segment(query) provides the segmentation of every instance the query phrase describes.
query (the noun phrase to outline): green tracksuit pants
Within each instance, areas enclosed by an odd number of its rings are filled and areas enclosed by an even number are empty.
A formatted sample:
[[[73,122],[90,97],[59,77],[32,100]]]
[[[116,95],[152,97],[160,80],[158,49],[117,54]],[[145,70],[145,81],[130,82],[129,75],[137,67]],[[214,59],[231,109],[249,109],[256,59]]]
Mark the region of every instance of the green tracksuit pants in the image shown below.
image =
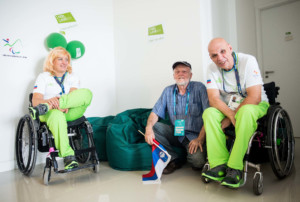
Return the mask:
[[[55,146],[59,151],[59,156],[64,157],[74,155],[74,151],[69,144],[69,141],[67,129],[67,121],[72,121],[82,117],[87,108],[90,104],[92,99],[92,92],[88,89],[77,89],[68,94],[62,95],[59,100],[59,105],[61,109],[69,109],[67,113],[64,113],[57,109],[49,110],[46,114],[39,117],[41,121],[46,123],[53,135],[54,136]]]
[[[234,169],[243,170],[243,159],[246,152],[248,148],[248,144],[251,137],[257,128],[257,120],[266,114],[270,103],[264,102],[259,103],[261,104],[255,105],[250,104],[242,106],[238,111],[235,116],[236,121],[235,130],[236,138],[232,150],[230,154],[226,147],[226,137],[221,127],[221,122],[225,117],[225,115],[217,109],[212,107],[206,109],[203,114],[204,125],[206,133],[207,152],[210,168],[213,168],[219,165],[225,164],[229,167]]]

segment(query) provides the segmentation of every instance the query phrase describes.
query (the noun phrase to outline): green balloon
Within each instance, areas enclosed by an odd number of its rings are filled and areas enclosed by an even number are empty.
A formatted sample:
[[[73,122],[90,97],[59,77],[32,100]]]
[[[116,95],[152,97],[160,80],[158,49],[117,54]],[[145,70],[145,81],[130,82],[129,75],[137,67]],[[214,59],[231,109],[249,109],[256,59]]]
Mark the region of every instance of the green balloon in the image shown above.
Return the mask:
[[[83,56],[85,52],[85,47],[82,43],[82,42],[74,40],[75,41],[70,41],[67,45],[66,50],[70,53],[71,57],[71,58],[76,59],[77,59]]]
[[[67,47],[67,42],[65,38],[62,34],[56,33],[51,33],[47,38],[47,44],[48,48],[62,47],[65,48]]]

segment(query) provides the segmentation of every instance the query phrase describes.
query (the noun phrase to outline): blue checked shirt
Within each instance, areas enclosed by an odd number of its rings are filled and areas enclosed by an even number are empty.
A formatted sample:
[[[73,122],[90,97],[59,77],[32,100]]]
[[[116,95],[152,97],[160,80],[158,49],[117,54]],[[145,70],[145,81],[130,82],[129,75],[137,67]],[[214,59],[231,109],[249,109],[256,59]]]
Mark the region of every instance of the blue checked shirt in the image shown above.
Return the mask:
[[[165,119],[166,113],[168,113],[171,122],[173,127],[176,119],[185,119],[185,135],[190,141],[198,137],[200,131],[203,125],[202,115],[205,109],[209,107],[208,98],[206,88],[204,84],[200,82],[194,82],[192,81],[188,84],[186,94],[182,95],[178,93],[178,88],[176,84],[166,87],[152,110],[152,111],[161,118]],[[187,98],[189,94],[189,99],[187,115],[185,115]],[[175,108],[176,112],[176,118],[174,112],[174,89],[175,93],[176,104]],[[181,143],[185,136],[179,136],[178,139]]]

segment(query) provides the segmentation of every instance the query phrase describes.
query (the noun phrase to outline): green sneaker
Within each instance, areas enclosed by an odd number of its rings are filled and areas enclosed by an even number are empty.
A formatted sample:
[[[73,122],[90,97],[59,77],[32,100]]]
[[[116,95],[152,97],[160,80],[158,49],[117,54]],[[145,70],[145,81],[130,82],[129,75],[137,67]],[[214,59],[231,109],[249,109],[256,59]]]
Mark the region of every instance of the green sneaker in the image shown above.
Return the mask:
[[[29,111],[31,116],[33,119],[34,120],[36,120],[37,117],[41,115],[43,115],[47,113],[49,109],[49,105],[46,103],[44,104],[40,104],[35,107],[29,107]]]
[[[66,156],[68,157],[64,157],[64,162],[65,168],[64,166],[65,170],[76,168],[78,167],[78,163],[75,157],[73,156]]]
[[[217,166],[207,171],[202,173],[202,177],[203,176],[209,179],[216,181],[222,181],[224,178],[226,174],[227,165],[226,164],[222,164],[222,165]]]
[[[242,172],[241,170],[233,169],[228,167],[226,176],[225,177],[221,183],[221,185],[227,186],[231,188],[239,188],[242,181]]]

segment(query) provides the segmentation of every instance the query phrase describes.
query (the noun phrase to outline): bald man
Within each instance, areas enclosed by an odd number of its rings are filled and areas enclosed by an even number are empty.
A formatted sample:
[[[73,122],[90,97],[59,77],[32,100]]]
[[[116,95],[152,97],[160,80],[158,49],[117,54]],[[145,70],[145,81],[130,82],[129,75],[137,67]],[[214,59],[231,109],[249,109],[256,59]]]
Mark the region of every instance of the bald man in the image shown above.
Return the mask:
[[[248,147],[249,140],[257,128],[257,120],[266,114],[269,106],[268,100],[263,87],[263,83],[259,68],[255,57],[246,54],[233,52],[232,46],[222,38],[215,38],[209,43],[208,50],[210,58],[213,62],[209,67],[207,73],[207,90],[209,101],[211,107],[207,108],[203,114],[204,125],[206,133],[207,149],[208,160],[211,169],[201,174],[211,180],[220,181],[222,185],[228,186],[233,188],[237,188],[241,185],[243,165],[243,159]],[[223,130],[232,124],[235,128],[235,132],[236,138],[230,154],[226,147],[226,138]]]

